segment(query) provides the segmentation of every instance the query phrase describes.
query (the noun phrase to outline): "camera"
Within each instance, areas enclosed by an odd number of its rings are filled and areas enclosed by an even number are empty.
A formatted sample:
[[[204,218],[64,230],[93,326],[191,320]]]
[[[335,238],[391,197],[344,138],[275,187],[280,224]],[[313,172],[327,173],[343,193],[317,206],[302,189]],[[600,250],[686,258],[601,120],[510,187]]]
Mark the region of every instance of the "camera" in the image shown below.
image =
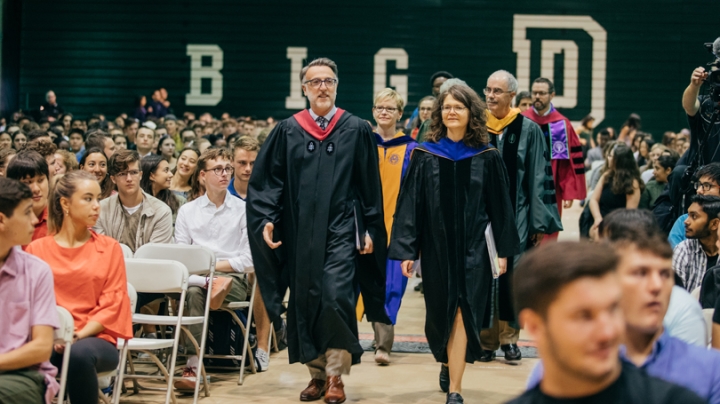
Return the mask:
[[[714,62],[708,63],[709,68],[705,70],[708,72],[708,76],[706,80],[710,87],[710,96],[714,102],[720,102],[720,37],[715,42],[705,43],[704,46],[715,58]]]

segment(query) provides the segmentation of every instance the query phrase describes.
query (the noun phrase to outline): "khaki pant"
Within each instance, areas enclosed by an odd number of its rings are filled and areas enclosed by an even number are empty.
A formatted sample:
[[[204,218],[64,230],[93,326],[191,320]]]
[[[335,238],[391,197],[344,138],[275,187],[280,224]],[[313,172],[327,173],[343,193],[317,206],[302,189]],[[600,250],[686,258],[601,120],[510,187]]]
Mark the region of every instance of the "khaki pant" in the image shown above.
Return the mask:
[[[325,380],[330,376],[334,376],[349,375],[352,363],[352,359],[351,355],[348,351],[340,349],[329,348],[325,354],[321,354],[317,359],[306,363],[312,378],[320,380]]]
[[[386,324],[374,322],[373,323],[375,346],[376,351],[381,350],[389,354],[392,350],[394,339],[394,325],[390,324]]]
[[[195,286],[190,286],[186,294],[186,306],[184,316],[203,317],[205,312],[205,305],[207,297],[207,290],[203,288]],[[236,302],[241,302],[247,300],[249,288],[247,279],[244,274],[235,273],[231,274],[221,274],[216,272],[215,277],[228,277],[232,279],[230,291],[225,299],[225,303]],[[189,330],[199,345],[201,342],[203,323],[188,326]],[[198,355],[194,346],[189,340],[184,343],[186,354],[191,355]]]
[[[480,334],[482,349],[496,351],[501,345],[516,344],[519,338],[519,330],[509,326],[507,321],[498,320],[498,316],[494,316],[493,325],[488,329],[482,330]]]
[[[40,372],[26,368],[13,371],[0,373],[0,403],[5,404],[45,404],[44,394],[46,389],[45,382],[45,376]]]

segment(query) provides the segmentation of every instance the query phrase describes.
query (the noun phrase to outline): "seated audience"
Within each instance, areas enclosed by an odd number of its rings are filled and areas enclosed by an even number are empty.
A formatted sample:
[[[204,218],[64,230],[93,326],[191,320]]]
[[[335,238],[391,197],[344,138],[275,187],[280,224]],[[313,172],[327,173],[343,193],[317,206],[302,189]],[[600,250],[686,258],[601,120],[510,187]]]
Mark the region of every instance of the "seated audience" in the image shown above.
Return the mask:
[[[74,154],[66,150],[59,149],[55,153],[55,174],[57,175],[64,174],[71,171],[77,170],[79,166]]]
[[[127,149],[128,149],[128,141],[124,134],[118,134],[113,136],[113,140],[116,146],[116,150]]]
[[[720,163],[711,163],[699,168],[695,175],[698,180],[693,184],[698,195],[707,195],[720,196]],[[674,249],[681,242],[686,239],[685,222],[689,214],[682,214],[675,222],[670,232],[669,239],[671,245]]]
[[[185,198],[170,191],[171,182],[174,175],[170,168],[168,163],[162,156],[156,155],[152,155],[142,159],[140,164],[142,172],[142,177],[140,181],[140,186],[145,193],[153,196],[167,205],[171,209],[173,220],[173,226],[174,226],[178,210],[183,205],[188,201]]]
[[[6,177],[20,181],[27,185],[32,190],[33,213],[38,219],[36,223],[32,238],[33,241],[40,238],[45,237],[48,233],[48,203],[50,176],[46,160],[39,154],[33,151],[21,151],[13,160],[8,167]]]
[[[603,129],[597,133],[596,137],[595,146],[588,150],[587,155],[585,162],[586,169],[590,170],[593,166],[593,163],[597,161],[603,161],[603,148],[611,139],[610,133],[607,129]]]
[[[79,164],[79,170],[88,172],[94,175],[101,187],[101,200],[106,198],[114,193],[114,185],[108,174],[107,163],[108,165],[108,160],[104,153],[101,149],[94,148],[88,150],[83,156]]]
[[[35,129],[27,133],[27,143],[38,141],[52,143],[52,139],[50,135],[47,130]]]
[[[685,225],[687,239],[676,246],[673,253],[673,269],[680,279],[684,288],[690,292],[701,286],[703,277],[708,269],[718,264],[718,236],[717,231],[720,226],[720,220],[717,216],[720,212],[720,197],[705,195],[694,195],[691,200]]]
[[[656,200],[667,186],[669,176],[672,172],[677,162],[677,159],[669,155],[662,155],[653,160],[654,162],[654,168],[653,170],[654,178],[646,182],[645,189],[642,194],[639,205],[639,209],[645,209],[652,210]]]
[[[6,149],[0,150],[0,176],[5,176],[6,174],[7,167],[12,159],[16,156],[16,150],[12,149]]]
[[[170,190],[176,194],[183,197],[187,200],[192,189],[192,180],[196,170],[200,152],[195,147],[186,147],[180,153],[174,175],[171,181]]]
[[[46,161],[49,170],[50,178],[51,180],[55,173],[56,162],[55,153],[57,151],[57,147],[52,143],[44,141],[35,141],[33,142],[29,142],[18,152],[27,151],[34,151],[40,154]]]
[[[590,208],[594,221],[590,231],[590,237],[597,238],[597,228],[605,216],[614,210],[623,208],[634,209],[638,207],[642,191],[644,186],[641,181],[639,172],[631,150],[623,144],[618,144],[609,152],[607,163],[607,170],[602,175],[590,199]]]
[[[245,301],[248,294],[248,283],[244,272],[254,268],[248,240],[245,207],[245,202],[238,198],[233,197],[227,189],[233,173],[232,160],[228,149],[208,149],[198,160],[199,180],[205,183],[206,190],[205,194],[181,207],[176,222],[175,236],[178,244],[201,245],[214,251],[216,256],[216,277],[213,281],[213,294],[211,302],[211,309],[217,309],[225,302]],[[203,316],[205,307],[207,278],[195,275],[190,278],[187,301],[188,316]],[[190,355],[182,379],[177,380],[175,387],[180,390],[194,390],[198,361],[193,344],[186,344],[186,353]],[[200,342],[203,327],[200,323],[189,327],[194,338]]]
[[[116,145],[112,138],[105,132],[98,130],[87,135],[85,143],[86,150],[87,149],[97,148],[103,151],[106,157],[110,158],[116,150]]]
[[[0,132],[0,150],[8,149],[12,147],[12,137],[8,132],[4,131]]]
[[[508,403],[516,404],[535,403],[702,403],[707,402],[690,389],[701,384],[696,382],[687,387],[682,387],[649,375],[631,362],[642,363],[652,353],[647,347],[636,353],[637,344],[664,344],[670,350],[699,353],[701,349],[684,344],[667,336],[663,337],[661,323],[672,287],[672,273],[668,262],[663,263],[662,255],[669,261],[670,246],[659,247],[655,239],[650,242],[625,246],[632,256],[620,261],[611,247],[603,244],[561,242],[542,246],[528,253],[520,263],[513,278],[513,292],[521,323],[537,343],[543,369],[536,369],[528,391]],[[632,329],[639,340],[626,347],[627,353],[622,360],[620,346],[624,334]],[[705,377],[705,392],[714,390],[712,378],[716,372],[710,371]],[[629,313],[630,321],[638,321],[637,328],[625,324],[623,312]],[[647,267],[644,263],[646,255],[654,258]],[[626,290],[643,291],[627,297]],[[712,359],[702,363],[715,365],[716,361]],[[666,369],[669,365],[665,361],[661,366]],[[656,350],[655,356],[662,354],[662,350]]]
[[[59,327],[57,315],[52,271],[45,262],[14,247],[29,244],[37,220],[34,213],[33,192],[25,185],[15,180],[0,177],[0,308],[10,315],[0,322],[0,402],[10,404],[33,403],[51,404],[59,386],[55,379],[57,369],[49,361],[53,347],[55,329]]]
[[[97,373],[110,371],[118,367],[119,355],[116,345],[118,338],[128,339],[132,337],[131,309],[128,295],[123,252],[118,242],[109,237],[97,234],[91,230],[99,217],[101,189],[95,177],[84,171],[75,171],[65,175],[57,181],[50,199],[50,232],[55,235],[36,240],[28,246],[27,251],[48,263],[53,271],[57,304],[69,310],[75,321],[76,336],[70,354],[67,387],[70,401],[74,404],[98,403],[98,384]],[[61,366],[63,347],[57,345],[50,361],[56,366]]]

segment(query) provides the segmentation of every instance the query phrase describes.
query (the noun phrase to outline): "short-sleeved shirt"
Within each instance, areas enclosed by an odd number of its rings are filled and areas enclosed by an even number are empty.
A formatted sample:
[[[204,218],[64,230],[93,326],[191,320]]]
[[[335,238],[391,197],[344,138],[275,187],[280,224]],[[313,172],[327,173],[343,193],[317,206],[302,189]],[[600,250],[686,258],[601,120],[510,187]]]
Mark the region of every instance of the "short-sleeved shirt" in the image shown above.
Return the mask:
[[[643,371],[631,364],[623,361],[620,377],[605,389],[593,395],[577,398],[557,398],[544,394],[538,384],[516,399],[509,401],[508,404],[639,404],[693,404],[706,403],[706,401],[690,390],[648,375]]]
[[[49,326],[57,329],[59,325],[56,308],[53,275],[48,264],[18,248],[13,248],[0,270],[0,336],[0,353],[6,353],[20,348],[32,339],[32,326]],[[46,392],[46,402],[50,403],[58,390],[58,383],[54,380],[58,370],[47,361],[33,367],[45,375],[47,385]]]
[[[708,95],[704,95],[697,98],[700,104],[700,108],[694,116],[688,116],[688,121],[691,132],[691,138],[690,155],[696,155],[700,148],[700,142],[704,143],[700,164],[703,165],[720,161],[720,112],[713,117],[717,106]]]

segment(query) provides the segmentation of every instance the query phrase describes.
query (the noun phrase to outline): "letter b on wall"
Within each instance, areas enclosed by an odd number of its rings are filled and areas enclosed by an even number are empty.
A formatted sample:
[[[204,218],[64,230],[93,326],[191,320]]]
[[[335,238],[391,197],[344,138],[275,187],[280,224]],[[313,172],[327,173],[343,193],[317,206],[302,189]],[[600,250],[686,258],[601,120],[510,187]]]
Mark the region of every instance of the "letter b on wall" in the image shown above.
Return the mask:
[[[218,45],[203,45],[187,44],[187,54],[191,59],[190,89],[190,93],[186,94],[185,104],[191,106],[215,106],[222,100],[223,94],[223,77],[220,71],[223,67],[223,51]],[[210,82],[210,91],[203,92],[203,79]]]

